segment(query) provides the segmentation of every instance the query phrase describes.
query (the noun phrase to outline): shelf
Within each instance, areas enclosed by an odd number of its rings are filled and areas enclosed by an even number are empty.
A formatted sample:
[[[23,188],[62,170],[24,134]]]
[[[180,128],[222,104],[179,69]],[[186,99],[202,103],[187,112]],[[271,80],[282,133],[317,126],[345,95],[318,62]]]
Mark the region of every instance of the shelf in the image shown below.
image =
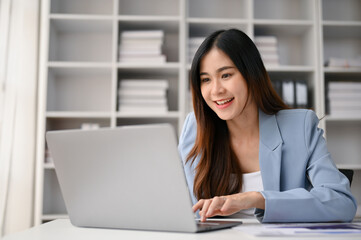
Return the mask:
[[[123,31],[124,30],[155,30],[160,29],[165,31],[165,36],[168,34],[172,34],[177,33],[178,35],[179,22],[179,18],[173,18],[170,20],[165,20],[168,18],[160,17],[149,17],[133,18],[129,16],[124,16],[126,17],[119,17],[118,21],[119,25],[119,32]]]
[[[52,170],[55,169],[54,163],[44,163],[44,169]]]
[[[49,118],[109,118],[111,117],[111,113],[109,112],[98,112],[80,111],[49,111],[46,113],[46,117]]]
[[[326,117],[326,121],[329,122],[347,122],[345,123],[350,122],[360,122],[361,125],[361,114],[360,116],[348,117],[343,117],[327,115]]]
[[[56,15],[55,14],[55,18],[50,18],[51,28],[61,33],[75,33],[80,32],[84,33],[91,32],[96,32],[98,33],[107,32],[111,33],[112,29],[112,18],[98,19],[90,19],[89,16],[73,15]],[[56,16],[63,16],[66,18],[57,18]],[[54,15],[49,15],[52,16],[54,17]]]
[[[107,112],[111,110],[112,77],[112,73],[111,69],[103,68],[89,68],[85,70],[81,68],[62,68],[58,67],[56,68],[49,68],[48,75],[47,94],[48,92],[47,103],[47,111],[52,111],[56,112],[60,111],[71,112]]]
[[[117,112],[116,117],[119,118],[168,118],[172,119],[173,118],[175,119],[179,117],[179,112],[175,111],[169,111],[171,112],[161,113],[131,113],[121,112]]]
[[[128,15],[141,16],[145,15],[160,16],[180,16],[180,0],[166,0],[168,1],[160,0],[119,0],[118,5],[119,5],[118,9],[118,13],[122,15]]]
[[[255,0],[76,0],[45,0],[44,4],[50,11],[43,14],[41,21],[44,42],[40,45],[45,56],[41,66],[40,75],[43,85],[39,86],[40,118],[39,123],[46,125],[38,131],[39,136],[44,136],[46,131],[57,130],[80,129],[87,124],[110,128],[127,125],[168,123],[172,125],[179,135],[182,128],[185,117],[192,107],[188,79],[190,67],[188,61],[189,39],[193,37],[205,37],[216,30],[235,28],[242,30],[252,38],[259,36],[275,36],[277,40],[277,49],[281,65],[265,66],[272,82],[289,80],[307,82],[309,107],[313,108],[321,116],[325,115],[326,90],[328,82],[337,81],[361,81],[361,68],[337,68],[323,67],[323,61],[332,58],[355,58],[361,55],[361,0],[355,0]],[[359,174],[361,169],[361,134],[361,117],[337,117],[327,116],[321,123],[325,129],[328,148],[338,167],[357,170]],[[118,112],[118,87],[123,79],[163,79],[168,81],[167,100],[168,112]],[[164,30],[164,41],[161,52],[166,56],[167,62],[163,64],[122,63],[118,61],[120,33],[129,30]],[[43,168],[39,169],[43,181],[36,186],[38,192],[36,200],[35,222],[67,218],[65,205],[52,163],[44,163],[46,141],[38,139],[39,152],[37,160]],[[361,201],[360,189],[360,174],[354,179],[353,194]]]
[[[337,164],[337,168],[342,169],[348,169],[357,170],[361,170],[361,164]]]
[[[77,20],[102,21],[102,20],[109,21],[113,20],[113,16],[109,15],[103,15],[85,14],[50,14],[49,17],[49,19],[54,20]]]
[[[57,219],[66,219],[70,217],[66,214],[46,214],[42,216],[42,221],[51,221]]]
[[[269,72],[273,72],[277,73],[278,72],[283,73],[281,72],[290,73],[311,73],[315,71],[315,68],[311,66],[290,66],[280,65],[278,66],[265,66],[267,71]],[[188,70],[192,69],[191,68],[191,64],[188,64],[187,67]]]
[[[117,63],[117,68],[122,69],[167,69],[169,70],[174,69],[178,69],[180,66],[181,65],[177,62],[166,62],[168,63],[160,64],[151,64],[153,63],[145,64],[131,63]]]
[[[50,12],[53,13],[76,14],[92,14],[111,15],[113,12],[113,0],[101,0],[103,1],[95,0],[87,0],[86,3],[82,0],[50,0],[51,4],[50,3],[51,7]]]
[[[361,21],[322,21],[323,26],[329,26],[333,27],[331,26],[339,27],[341,26],[346,27],[350,26],[350,27],[354,26],[359,27],[361,26]]]
[[[339,67],[341,68],[333,67],[325,67],[324,70],[325,73],[340,74],[361,74],[361,68],[345,68]]]
[[[212,32],[223,29],[227,29],[234,28],[239,29],[247,33],[248,32],[248,28],[247,24],[243,23],[230,23],[224,22],[220,21],[222,22],[214,23],[198,22],[190,23],[189,26],[189,34],[188,32],[189,37],[205,37],[212,33]]]
[[[246,19],[250,16],[249,7],[249,1],[245,0],[227,0],[226,2],[222,0],[187,0],[187,4],[188,12],[187,16],[190,18],[217,18]]]
[[[70,61],[49,61],[47,65],[48,67],[55,68],[112,68],[113,64],[109,62],[84,62],[74,61],[76,62]]]
[[[361,122],[357,119],[352,120],[349,118],[336,118],[335,117],[333,121],[332,118],[326,117],[326,129],[327,145],[328,149],[336,164],[355,165],[361,165],[361,150],[360,146],[361,140]]]
[[[69,61],[92,62],[110,62],[112,59],[113,21],[101,19],[92,20],[87,18],[85,19],[50,19],[49,61]]]
[[[361,34],[361,24],[353,25],[346,24],[348,25],[339,24],[341,25],[323,25],[323,34],[324,38],[343,39],[352,39],[356,38],[358,40],[358,44],[360,42]]]
[[[59,130],[78,129],[82,129],[83,124],[87,124],[87,125],[91,124],[95,124],[101,128],[107,128],[111,127],[111,118],[102,118],[94,117],[93,115],[89,117],[86,116],[82,117],[77,116],[71,117],[66,117],[62,116],[56,117],[48,117],[46,120],[46,131]]]
[[[313,0],[309,1],[301,0],[275,0],[271,1],[267,0],[254,0],[254,15],[255,19],[263,18],[272,20],[273,19],[279,19],[287,21],[290,20],[312,20],[313,18],[314,9],[312,7]]]
[[[176,23],[176,22],[180,21],[180,17],[176,16],[139,16],[127,15],[123,15],[121,16],[117,16],[117,20],[121,22],[133,21],[134,22],[172,22]]]
[[[361,21],[360,8],[361,10],[361,2],[358,0],[341,0],[343,1],[335,0],[322,0],[321,3],[322,3],[321,7],[322,11],[323,20],[340,21]]]
[[[248,21],[244,19],[240,19],[222,18],[189,18],[185,21],[190,24],[198,23],[207,24],[214,24],[218,25],[225,24],[247,24]]]
[[[42,216],[48,217],[53,216],[63,216],[67,213],[65,203],[62,196],[58,180],[55,171],[44,171],[44,175],[43,190],[44,192],[43,197]]]
[[[313,25],[314,23],[313,21],[309,20],[299,20],[287,19],[283,20],[263,19],[258,19],[253,21],[253,23],[256,25],[266,25],[285,26],[291,26],[289,27],[296,26],[307,26],[309,27]]]
[[[290,24],[287,22],[282,23],[284,24],[273,24],[271,20],[271,22],[266,21],[268,22],[255,23],[255,35],[271,35],[279,37],[297,37],[299,38],[297,39],[302,41],[305,36],[306,35],[310,34],[311,30],[313,29],[313,25],[311,22],[306,24],[305,24],[301,22],[303,24]]]
[[[272,72],[291,72],[289,73],[295,72],[306,73],[310,73],[315,71],[315,68],[311,66],[285,66],[279,65],[281,66],[270,66],[268,67],[266,66],[267,71]]]

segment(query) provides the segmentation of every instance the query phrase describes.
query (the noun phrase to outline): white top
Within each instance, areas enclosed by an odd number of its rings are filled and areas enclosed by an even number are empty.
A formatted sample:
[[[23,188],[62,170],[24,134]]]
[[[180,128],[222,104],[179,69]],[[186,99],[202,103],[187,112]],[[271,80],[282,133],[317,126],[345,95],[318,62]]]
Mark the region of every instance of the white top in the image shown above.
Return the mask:
[[[263,191],[263,184],[261,174],[262,173],[259,171],[255,172],[242,174],[242,191],[240,192],[258,191]]]
[[[255,172],[242,174],[242,188],[241,192],[258,191],[263,191],[263,184],[261,174],[262,173],[259,171]],[[249,209],[242,210],[237,213],[234,214],[230,217],[235,218],[254,218],[254,214],[255,208],[251,208]]]

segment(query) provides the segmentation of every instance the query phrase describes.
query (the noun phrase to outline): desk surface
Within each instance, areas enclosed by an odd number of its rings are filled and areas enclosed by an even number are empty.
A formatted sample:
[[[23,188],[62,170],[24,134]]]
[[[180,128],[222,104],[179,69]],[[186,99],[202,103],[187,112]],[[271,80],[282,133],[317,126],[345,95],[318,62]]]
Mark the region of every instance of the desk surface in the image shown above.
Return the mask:
[[[161,240],[204,240],[202,239],[211,240],[220,240],[218,239],[226,240],[241,239],[245,240],[250,239],[268,239],[266,240],[280,239],[280,237],[256,237],[234,229],[228,229],[202,233],[197,233],[193,234],[189,233],[181,233],[146,231],[121,230],[115,229],[107,229],[81,228],[72,226],[68,219],[59,219],[27,230],[22,232],[6,236],[3,240],[55,240],[59,239],[63,240],[82,239],[90,240],[101,239],[113,240],[126,239],[132,240],[133,239],[140,240],[145,239],[150,240],[154,239]],[[292,237],[292,239],[305,239],[309,240],[320,239],[326,239],[330,237],[329,235],[322,237]],[[336,238],[360,239],[360,235],[335,235]],[[242,225],[252,226],[260,224],[252,220],[244,220]]]

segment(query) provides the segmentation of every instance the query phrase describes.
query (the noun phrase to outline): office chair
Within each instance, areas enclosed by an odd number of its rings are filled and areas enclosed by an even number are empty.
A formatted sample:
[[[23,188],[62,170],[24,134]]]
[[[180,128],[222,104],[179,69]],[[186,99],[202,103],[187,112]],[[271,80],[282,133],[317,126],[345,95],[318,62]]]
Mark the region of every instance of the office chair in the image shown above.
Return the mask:
[[[352,182],[354,171],[350,169],[339,169],[339,171],[345,175],[348,179],[350,183],[350,187]]]

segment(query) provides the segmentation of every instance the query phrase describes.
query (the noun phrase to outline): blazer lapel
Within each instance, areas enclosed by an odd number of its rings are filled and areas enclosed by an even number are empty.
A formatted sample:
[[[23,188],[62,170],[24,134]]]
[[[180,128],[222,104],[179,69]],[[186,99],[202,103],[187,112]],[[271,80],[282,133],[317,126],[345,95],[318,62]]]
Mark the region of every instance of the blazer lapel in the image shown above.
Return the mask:
[[[260,133],[259,156],[260,166],[263,184],[264,190],[269,190],[280,191],[280,173],[281,167],[282,145],[283,141],[280,133],[275,115],[268,115],[259,110],[259,125]]]

